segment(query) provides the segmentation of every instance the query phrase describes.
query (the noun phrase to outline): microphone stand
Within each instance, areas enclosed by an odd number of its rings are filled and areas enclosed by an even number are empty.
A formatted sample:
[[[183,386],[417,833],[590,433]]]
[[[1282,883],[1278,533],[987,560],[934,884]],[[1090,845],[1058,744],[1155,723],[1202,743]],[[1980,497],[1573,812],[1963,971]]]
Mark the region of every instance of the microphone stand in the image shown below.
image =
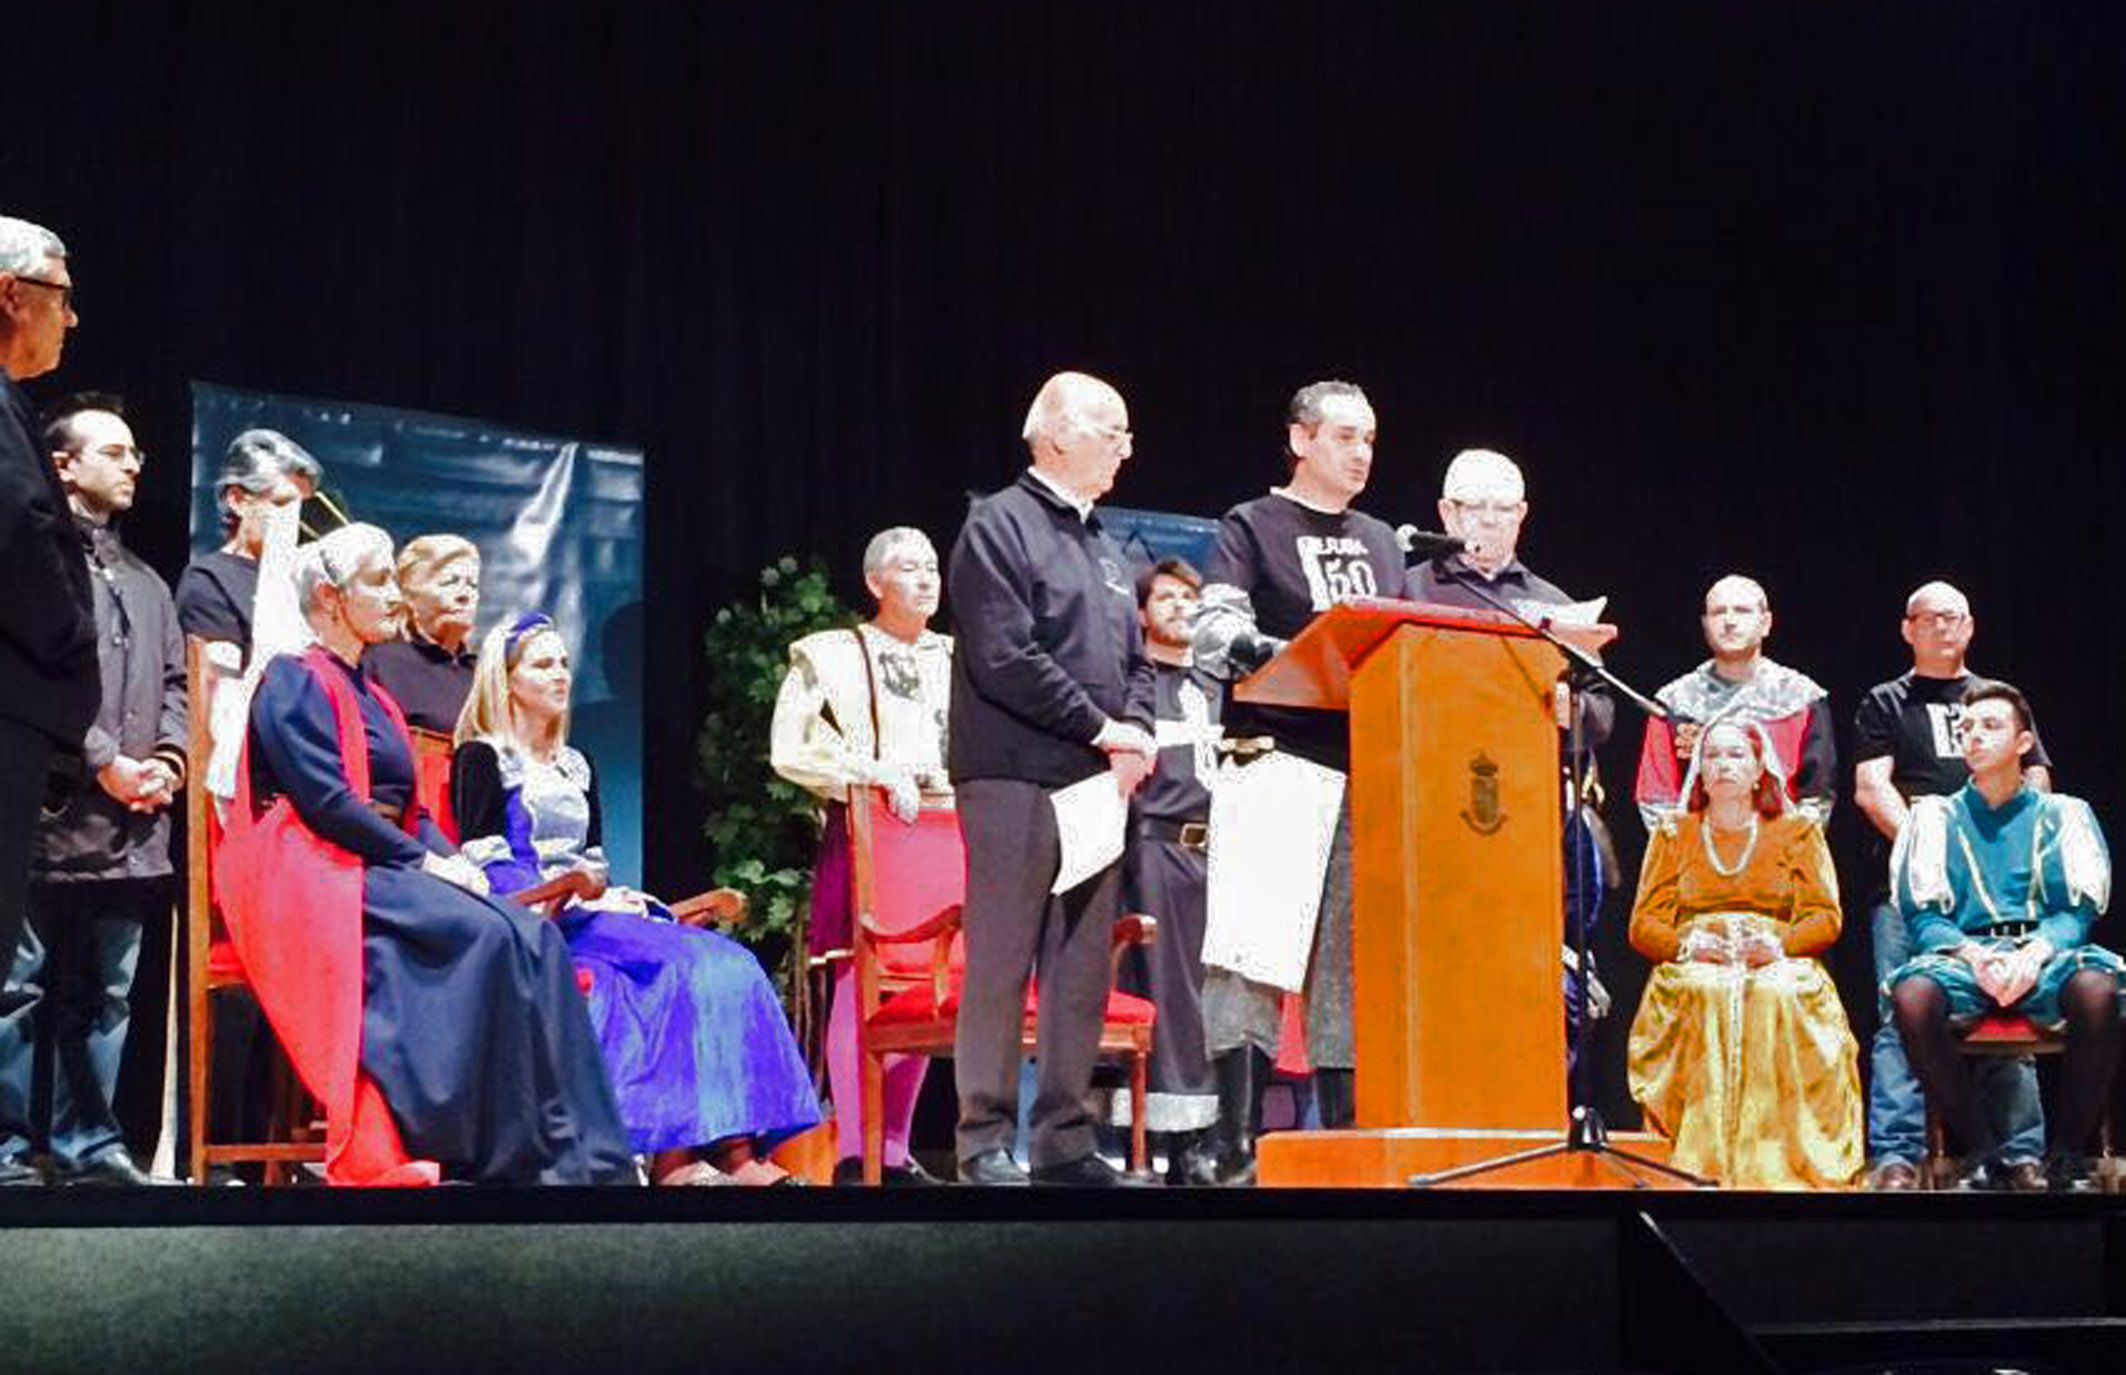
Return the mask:
[[[1444,1170],[1411,1175],[1406,1182],[1412,1188],[1429,1188],[1556,1157],[1591,1157],[1617,1172],[1637,1191],[1650,1185],[1638,1171],[1644,1169],[1699,1188],[1717,1187],[1718,1182],[1613,1145],[1591,1089],[1589,991],[1593,974],[1589,946],[1592,918],[1583,920],[1568,908],[1576,966],[1573,1003],[1576,1014],[1572,1072],[1568,1084],[1568,1121],[1563,1137],[1556,1142]],[[1445,570],[1451,580],[1484,603],[1530,629],[1565,656],[1570,704],[1565,776],[1571,824],[1585,828],[1580,761],[1585,749],[1581,692],[1600,682],[1651,718],[1668,719],[1667,709],[1618,678],[1594,655],[1553,632],[1551,617],[1533,618],[1451,567]],[[1587,851],[1591,838],[1584,835],[1572,844],[1573,890],[1584,900],[1589,890]]]

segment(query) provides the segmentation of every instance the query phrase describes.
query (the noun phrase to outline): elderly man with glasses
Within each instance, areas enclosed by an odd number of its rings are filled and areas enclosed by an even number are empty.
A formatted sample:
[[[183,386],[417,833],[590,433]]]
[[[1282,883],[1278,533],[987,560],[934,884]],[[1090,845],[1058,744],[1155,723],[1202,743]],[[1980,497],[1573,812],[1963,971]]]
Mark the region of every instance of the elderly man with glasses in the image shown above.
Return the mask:
[[[65,246],[51,231],[21,219],[0,216],[0,583],[8,593],[0,599],[0,951],[14,952],[23,928],[30,860],[54,751],[76,751],[99,706],[100,691],[88,572],[59,478],[34,441],[34,411],[18,383],[56,368],[69,330],[79,322],[72,308],[72,282]],[[20,1163],[0,1159],[0,1184],[33,1181],[36,1176]],[[0,1016],[18,1003],[14,990],[0,991]]]

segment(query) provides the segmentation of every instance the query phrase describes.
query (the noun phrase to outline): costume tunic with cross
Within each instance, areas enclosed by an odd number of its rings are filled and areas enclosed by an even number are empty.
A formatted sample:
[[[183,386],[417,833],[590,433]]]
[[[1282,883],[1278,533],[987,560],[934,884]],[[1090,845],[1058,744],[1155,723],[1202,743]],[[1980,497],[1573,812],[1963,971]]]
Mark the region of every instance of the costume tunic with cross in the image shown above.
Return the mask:
[[[1155,662],[1155,738],[1160,747],[1156,768],[1132,800],[1133,841],[1125,860],[1124,907],[1152,915],[1159,923],[1159,939],[1148,948],[1132,948],[1122,974],[1131,991],[1149,996],[1157,1009],[1157,1034],[1150,1065],[1145,1125],[1154,1132],[1185,1132],[1208,1127],[1217,1117],[1217,1104],[1205,1034],[1202,1000],[1205,972],[1201,957],[1205,929],[1206,869],[1206,824],[1210,804],[1209,781],[1216,766],[1221,694],[1218,682],[1189,667]]]
[[[1653,1127],[1673,1140],[1672,1164],[1732,1186],[1755,1188],[1843,1187],[1854,1179],[1862,1165],[1863,1124],[1855,1040],[1821,956],[1838,937],[1840,914],[1834,869],[1819,826],[1799,814],[1752,818],[1746,842],[1707,829],[1705,813],[1685,811],[1660,817],[1650,835],[1629,932],[1632,947],[1655,964],[1630,1031],[1628,1062],[1629,1088]],[[1731,941],[1740,925],[1776,935],[1784,956],[1761,967],[1677,959],[1694,934]]]
[[[1662,687],[1655,695],[1671,717],[1648,719],[1633,793],[1650,830],[1660,816],[1681,806],[1681,780],[1688,766],[1696,731],[1717,719],[1747,720],[1763,726],[1786,776],[1789,798],[1801,813],[1821,822],[1827,820],[1835,798],[1836,751],[1825,691],[1811,677],[1766,658],[1759,659],[1750,678],[1737,682],[1718,674],[1711,659]]]
[[[1330,512],[1275,489],[1228,511],[1221,521],[1206,572],[1194,638],[1198,668],[1220,677],[1234,677],[1228,653],[1235,639],[1250,629],[1288,641],[1318,614],[1343,601],[1405,595],[1404,557],[1388,524],[1353,508]],[[1350,821],[1347,789],[1328,856],[1304,990],[1307,1055],[1316,1067],[1346,1069],[1353,1067],[1351,931]],[[1349,720],[1344,712],[1266,706],[1228,699],[1223,719],[1229,737],[1272,736],[1278,749],[1347,776],[1350,765]],[[1211,969],[1204,978],[1208,1049],[1214,1055],[1249,1044],[1275,1057],[1281,1044],[1282,991],[1227,970]]]
[[[637,1173],[565,942],[553,924],[502,900],[475,895],[421,869],[425,855],[454,853],[415,802],[413,751],[397,706],[339,658],[317,649],[269,662],[252,702],[245,765],[217,862],[217,891],[251,984],[305,1081],[327,1106],[327,1178],[351,1184],[423,1182],[436,1174],[494,1183],[633,1183]]]
[[[862,1151],[861,1068],[857,1038],[858,998],[852,961],[852,870],[845,798],[850,790],[910,775],[934,803],[949,795],[943,760],[951,677],[952,639],[925,629],[912,644],[868,623],[856,627],[817,632],[793,642],[789,650],[791,666],[779,690],[770,733],[770,763],[779,775],[812,791],[822,801],[821,838],[814,865],[807,935],[810,954],[837,961],[824,1047],[841,1159],[858,1158]],[[890,1168],[904,1164],[914,1111],[929,1062],[927,1056],[887,1056],[883,1078],[884,1162]]]
[[[1933,979],[1947,996],[1951,1024],[1967,1023],[1998,1006],[1978,984],[1971,966],[1952,952],[1968,941],[2008,952],[2037,936],[2053,949],[2032,987],[2010,1009],[2053,1031],[2063,1026],[2060,992],[2073,973],[2086,968],[2126,976],[2126,962],[2111,950],[2089,943],[2090,926],[2108,905],[2111,874],[2106,841],[2088,805],[2075,797],[2040,793],[2026,784],[1996,809],[1971,783],[1951,796],[1918,798],[1893,853],[1891,869],[1894,898],[1911,928],[1918,954],[1888,976],[1885,991],[1915,976]]]
[[[748,951],[722,934],[677,924],[658,900],[615,885],[598,899],[569,905],[556,920],[578,968],[590,973],[590,1014],[633,1149],[642,1154],[745,1137],[772,1144],[818,1123],[820,1115],[807,1070],[767,974]],[[466,858],[481,865],[496,893],[516,892],[575,868],[606,868],[595,774],[586,755],[565,744],[546,762],[515,748],[471,739],[457,749],[451,786]]]

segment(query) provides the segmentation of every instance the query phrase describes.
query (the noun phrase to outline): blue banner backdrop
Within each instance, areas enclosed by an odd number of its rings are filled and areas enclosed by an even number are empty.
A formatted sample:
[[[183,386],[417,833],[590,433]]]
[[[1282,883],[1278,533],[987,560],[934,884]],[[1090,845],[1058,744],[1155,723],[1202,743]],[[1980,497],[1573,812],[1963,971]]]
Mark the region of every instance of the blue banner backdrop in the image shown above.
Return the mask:
[[[1112,539],[1120,546],[1135,573],[1167,556],[1184,559],[1200,573],[1206,568],[1215,540],[1217,521],[1203,517],[1101,505],[1100,520]]]
[[[223,540],[214,482],[227,443],[244,429],[270,426],[297,440],[324,465],[325,485],[356,519],[382,526],[398,544],[425,533],[450,532],[472,539],[483,555],[479,631],[534,607],[553,613],[568,641],[575,670],[570,738],[597,761],[605,845],[618,880],[639,883],[641,872],[643,645],[643,455],[639,450],[519,432],[491,422],[380,406],[284,396],[194,381],[192,543],[195,553],[216,548]]]

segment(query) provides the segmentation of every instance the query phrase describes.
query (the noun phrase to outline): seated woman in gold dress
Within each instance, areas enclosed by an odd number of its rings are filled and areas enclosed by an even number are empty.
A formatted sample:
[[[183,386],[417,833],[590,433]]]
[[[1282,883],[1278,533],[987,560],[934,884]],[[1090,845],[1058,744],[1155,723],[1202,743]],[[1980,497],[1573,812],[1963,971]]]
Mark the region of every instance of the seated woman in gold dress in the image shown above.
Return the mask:
[[[1776,753],[1755,723],[1730,719],[1702,731],[1684,788],[1687,809],[1659,824],[1650,837],[1628,934],[1633,947],[1655,963],[1631,1031],[1628,1063],[1631,1094],[1644,1108],[1649,1127],[1673,1140],[1673,1164],[1736,1188],[1846,1187],[1859,1175],[1863,1158],[1863,1120],[1855,1041],[1831,980],[1817,956],[1833,944],[1841,922],[1834,868],[1818,825],[1788,810]]]

